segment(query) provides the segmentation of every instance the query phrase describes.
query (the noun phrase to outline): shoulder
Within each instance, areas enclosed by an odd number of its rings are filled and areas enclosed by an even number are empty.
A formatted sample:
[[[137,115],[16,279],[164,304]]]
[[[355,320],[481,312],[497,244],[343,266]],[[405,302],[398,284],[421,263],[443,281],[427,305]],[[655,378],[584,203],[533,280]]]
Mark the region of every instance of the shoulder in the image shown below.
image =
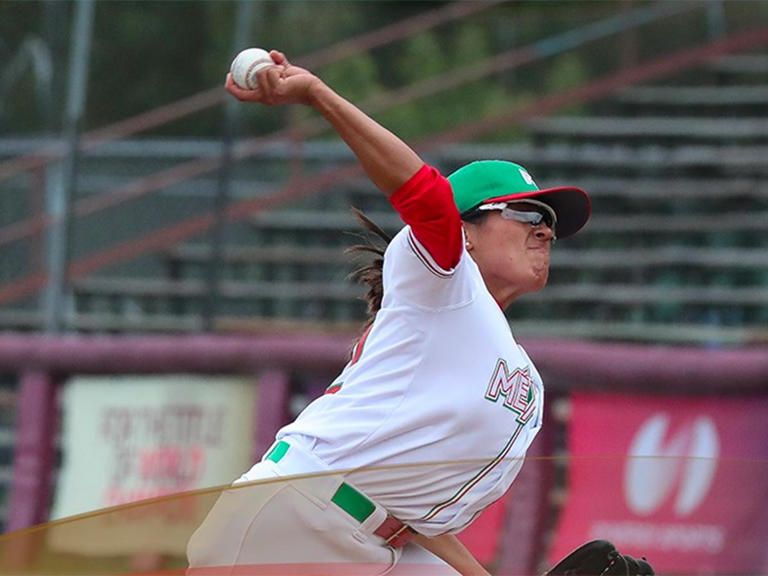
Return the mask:
[[[455,266],[447,270],[440,266],[413,233],[411,226],[406,226],[397,233],[390,243],[385,253],[383,271],[384,306],[396,303],[413,305],[423,309],[433,311],[464,306],[473,300],[479,291],[485,289],[475,264],[464,250]]]

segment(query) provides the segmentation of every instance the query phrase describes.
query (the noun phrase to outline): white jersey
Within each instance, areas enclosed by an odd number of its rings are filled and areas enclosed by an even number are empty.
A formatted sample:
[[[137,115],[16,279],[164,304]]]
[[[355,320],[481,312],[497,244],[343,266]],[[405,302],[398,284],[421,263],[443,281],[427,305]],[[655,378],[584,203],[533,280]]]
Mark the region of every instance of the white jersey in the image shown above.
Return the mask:
[[[506,492],[522,466],[522,458],[542,423],[543,391],[540,377],[524,350],[515,342],[503,312],[484,285],[479,269],[465,250],[454,270],[441,270],[406,225],[386,249],[383,273],[384,299],[372,327],[347,366],[328,389],[334,392],[314,400],[292,424],[281,429],[277,438],[299,443],[335,470],[388,466],[393,468],[349,475],[351,482],[393,514],[427,537],[462,530],[486,507]],[[408,466],[429,462],[439,463],[428,467]]]

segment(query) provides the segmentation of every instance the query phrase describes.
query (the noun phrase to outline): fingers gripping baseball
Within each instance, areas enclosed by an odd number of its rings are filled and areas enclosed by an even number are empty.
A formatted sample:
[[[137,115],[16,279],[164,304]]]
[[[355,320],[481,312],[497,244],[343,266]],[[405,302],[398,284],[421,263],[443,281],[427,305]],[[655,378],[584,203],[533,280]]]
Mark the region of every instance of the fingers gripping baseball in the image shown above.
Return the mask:
[[[276,64],[280,65],[291,66],[287,59],[285,55],[281,52],[277,50],[271,50],[269,53],[271,58]]]
[[[253,88],[249,89],[239,86],[232,73],[228,74],[225,85],[226,90],[240,101],[261,103],[269,106],[298,103],[303,104],[309,104],[311,88],[321,80],[308,71],[291,64],[282,52],[271,50],[269,55],[275,65],[260,66],[254,74],[255,80]]]

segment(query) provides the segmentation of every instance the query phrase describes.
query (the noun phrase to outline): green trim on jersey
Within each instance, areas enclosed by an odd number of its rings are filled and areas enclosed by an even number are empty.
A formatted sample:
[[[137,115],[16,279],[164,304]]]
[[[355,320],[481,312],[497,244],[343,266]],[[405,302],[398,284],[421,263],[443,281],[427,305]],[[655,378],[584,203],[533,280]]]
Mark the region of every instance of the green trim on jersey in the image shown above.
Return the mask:
[[[269,453],[266,457],[267,460],[270,460],[276,463],[280,461],[285,455],[290,447],[288,443],[284,441],[279,441]]]
[[[337,383],[333,383],[327,387],[324,393],[325,394],[333,394],[339,391],[343,385],[343,382],[335,382]]]

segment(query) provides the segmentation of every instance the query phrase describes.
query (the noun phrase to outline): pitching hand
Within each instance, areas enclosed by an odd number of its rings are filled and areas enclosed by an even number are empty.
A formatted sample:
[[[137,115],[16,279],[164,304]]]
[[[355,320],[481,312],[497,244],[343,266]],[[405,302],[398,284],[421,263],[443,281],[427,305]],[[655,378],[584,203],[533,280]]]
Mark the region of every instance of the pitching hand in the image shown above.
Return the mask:
[[[256,72],[258,83],[257,89],[251,90],[240,88],[234,83],[231,74],[227,74],[225,86],[226,90],[242,102],[255,102],[270,106],[286,104],[310,104],[311,91],[313,87],[321,84],[321,80],[310,72],[297,66],[293,66],[281,52],[272,49],[270,55],[275,64],[274,66],[267,66]]]

